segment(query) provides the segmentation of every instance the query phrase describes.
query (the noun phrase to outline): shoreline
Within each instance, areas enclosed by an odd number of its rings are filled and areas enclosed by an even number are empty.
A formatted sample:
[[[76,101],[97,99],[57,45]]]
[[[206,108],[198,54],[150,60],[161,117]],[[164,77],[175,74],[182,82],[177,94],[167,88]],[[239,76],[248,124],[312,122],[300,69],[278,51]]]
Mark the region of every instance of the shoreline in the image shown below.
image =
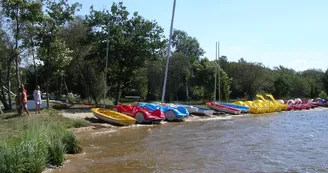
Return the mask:
[[[60,113],[63,117],[75,119],[87,119],[92,121],[87,127],[71,128],[71,129],[78,138],[80,140],[93,135],[101,135],[117,131],[124,129],[128,129],[141,128],[149,126],[150,127],[155,126],[153,125],[140,125],[122,126],[118,126],[112,125],[97,119],[93,114],[90,109],[88,110],[70,109],[60,110]],[[233,117],[250,117],[280,115],[284,115],[285,112],[281,112],[279,113],[268,114],[258,115],[249,114],[237,115],[209,116],[201,117],[192,115],[185,121],[181,124],[187,123],[191,123],[199,121],[206,121],[227,120]],[[43,172],[55,172],[66,166],[68,164],[77,159],[78,160],[84,157],[84,155],[88,154],[88,151],[84,150],[84,147],[82,147],[82,152],[77,154],[65,154],[65,161],[61,167],[51,168],[46,168]],[[288,112],[297,114],[298,113],[303,112],[320,111],[324,111],[328,109],[324,108],[316,108],[316,109],[296,111],[288,111]],[[166,123],[156,125],[157,126],[167,125],[172,124],[179,124],[182,122],[175,122],[171,123],[165,122]]]
[[[63,117],[71,119],[78,119],[87,121],[91,124],[85,127],[71,128],[71,129],[76,135],[80,135],[84,133],[82,132],[96,131],[100,129],[113,129],[118,130],[122,128],[127,128],[136,126],[135,125],[135,124],[131,126],[121,126],[113,125],[109,123],[103,121],[94,116],[91,110],[91,108],[79,109],[81,108],[69,108],[71,109],[66,109],[62,110],[59,112]],[[208,116],[189,115],[184,122],[203,121],[209,121],[217,119],[225,119],[231,117],[255,116],[267,116],[279,114],[283,114],[287,112],[292,112],[296,113],[300,112],[317,111],[327,110],[326,109],[325,107],[318,107],[318,108],[306,110],[297,110],[280,112],[276,112],[265,114],[253,114],[247,113],[249,114],[233,115],[226,114],[220,115],[206,115]],[[158,125],[162,125],[168,123],[182,123],[180,122],[169,122],[163,121],[166,123],[160,124],[155,124]],[[145,124],[141,124],[141,126],[150,126],[152,125]]]
[[[78,119],[88,121],[90,124],[88,126],[84,127],[71,128],[72,131],[77,135],[81,134],[81,133],[104,128],[115,128],[119,126],[112,125],[108,123],[104,122],[100,120],[94,116],[91,110],[91,108],[82,108],[84,109],[78,108],[71,108],[69,109],[64,109],[59,111],[59,114],[64,117],[66,118],[73,119]]]

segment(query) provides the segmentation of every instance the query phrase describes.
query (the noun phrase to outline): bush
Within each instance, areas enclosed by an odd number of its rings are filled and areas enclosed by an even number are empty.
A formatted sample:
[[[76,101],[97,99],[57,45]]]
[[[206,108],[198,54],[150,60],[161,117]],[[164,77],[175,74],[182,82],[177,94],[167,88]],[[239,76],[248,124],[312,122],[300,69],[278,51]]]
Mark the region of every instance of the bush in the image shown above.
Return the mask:
[[[319,97],[325,99],[327,99],[328,97],[326,92],[322,91],[319,93]]]
[[[0,140],[0,172],[3,173],[42,172],[46,166],[61,166],[64,161],[64,157],[65,153],[77,153],[81,151],[81,147],[78,146],[78,140],[72,131],[67,130],[62,122],[51,119],[26,118],[16,122],[16,125],[11,125],[14,131],[16,132],[14,136],[6,136]]]
[[[47,160],[47,151],[43,142],[36,138],[32,139],[27,139],[26,140],[24,136],[20,136],[6,141],[0,148],[0,172],[8,173],[15,172],[42,172],[46,166]]]
[[[64,161],[64,146],[63,142],[59,139],[50,139],[50,141],[48,141],[48,147],[47,145],[48,155],[48,164],[50,165],[57,166],[61,166]]]
[[[79,153],[83,150],[82,149],[79,145],[79,141],[77,139],[75,135],[72,131],[66,131],[66,134],[65,132],[62,139],[65,146],[65,152],[69,154],[74,154]]]

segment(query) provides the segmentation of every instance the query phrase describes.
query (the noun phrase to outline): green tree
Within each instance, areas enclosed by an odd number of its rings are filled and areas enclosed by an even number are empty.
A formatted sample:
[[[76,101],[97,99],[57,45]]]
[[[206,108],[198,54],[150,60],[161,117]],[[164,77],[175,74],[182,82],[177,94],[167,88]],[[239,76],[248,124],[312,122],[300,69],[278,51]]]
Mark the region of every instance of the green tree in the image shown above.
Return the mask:
[[[201,61],[196,61],[193,65],[192,67],[194,72],[194,75],[191,82],[192,86],[192,90],[195,94],[197,93],[196,97],[200,97],[203,99],[208,100],[212,98],[213,98],[214,87],[214,83],[215,77],[214,79],[215,67],[215,63],[212,62],[207,59],[209,58],[203,58],[199,60]]]
[[[22,51],[22,35],[24,35],[24,28],[34,17],[39,15],[41,11],[41,3],[37,1],[29,0],[0,0],[0,13],[5,17],[1,19],[8,22],[8,26],[11,26],[6,30],[9,31],[7,36],[14,42],[10,44],[9,58],[6,59],[7,61],[6,65],[7,69],[7,81],[8,103],[8,107],[11,108],[11,93],[10,95],[11,87],[11,69],[13,61],[15,65],[15,76],[16,80],[15,82],[15,86],[19,87],[21,83],[20,76],[20,67],[21,59],[20,55]]]
[[[0,100],[3,105],[4,105],[5,109],[11,109],[11,105],[10,94],[8,91],[9,95],[8,96],[8,103],[7,100],[7,92],[4,88],[6,82],[5,79],[5,71],[2,69],[8,69],[8,70],[10,73],[11,65],[8,66],[8,62],[10,58],[11,59],[10,55],[11,49],[11,44],[9,40],[9,38],[5,31],[4,32],[1,18],[2,20],[1,13],[0,16]],[[10,78],[9,77],[6,79],[10,81]],[[9,84],[11,83],[9,82],[8,82]],[[1,10],[1,6],[0,8]]]
[[[131,74],[132,78],[131,82],[126,85],[124,93],[126,95],[129,95],[140,96],[142,100],[146,99],[146,98],[148,91],[148,83],[147,72],[147,68],[139,68],[132,73],[134,74]]]
[[[290,96],[295,97],[309,97],[311,92],[311,87],[306,78],[305,78],[300,75],[295,75],[292,79],[293,87],[292,87],[293,89]]]
[[[119,4],[113,3],[111,11],[105,10],[101,11],[97,11],[91,8],[89,17],[87,15],[87,20],[90,26],[100,28],[94,31],[94,38],[97,40],[98,48],[93,50],[93,55],[99,59],[99,61],[105,62],[104,58],[106,53],[106,39],[109,38],[109,62],[108,75],[109,73],[108,80],[110,82],[111,90],[115,99],[115,104],[118,103],[121,93],[124,89],[131,81],[133,79],[131,75],[139,68],[145,67],[146,63],[146,60],[156,58],[159,53],[158,51],[165,46],[165,42],[162,28],[158,26],[156,22],[147,20],[142,17],[136,12],[129,19],[129,13],[121,1]],[[108,34],[108,28],[110,25],[110,31]],[[103,70],[106,67],[102,67]]]
[[[172,46],[174,50],[176,53],[180,53],[187,57],[189,62],[185,64],[187,64],[192,77],[193,72],[192,69],[192,65],[195,61],[199,61],[200,57],[205,53],[203,49],[201,48],[199,43],[197,39],[194,37],[189,36],[185,31],[178,30],[174,30],[173,34],[172,35]],[[186,78],[185,83],[184,83],[186,91],[185,90],[187,99],[189,99],[189,86],[190,78]]]
[[[147,100],[160,100],[162,90],[164,75],[165,64],[164,59],[165,58],[159,57],[154,60],[147,61],[147,72],[148,84],[147,88],[148,88]]]
[[[26,23],[22,29],[23,34],[21,35],[22,41],[22,47],[27,51],[25,59],[27,59],[28,62],[31,61],[31,56],[32,58],[33,66],[33,70],[35,78],[35,85],[38,85],[38,77],[37,70],[38,72],[37,65],[38,67],[37,60],[37,49],[40,44],[37,39],[38,35],[38,27],[40,22],[42,22],[43,17],[43,13],[41,9],[42,5],[41,1],[37,1],[32,4],[34,8],[29,8],[34,11],[34,15],[30,15],[28,19],[28,22],[24,22]]]
[[[26,24],[26,23],[30,21],[41,13],[42,8],[42,4],[40,3],[41,2],[29,0],[31,1],[25,0],[2,0],[1,2],[3,11],[5,15],[10,21],[12,25],[11,29],[13,34],[13,37],[15,44],[14,52],[12,56],[12,60],[15,60],[16,80],[19,87],[21,83],[19,74],[20,56],[20,51],[21,53],[20,47],[22,36],[22,31]]]
[[[189,66],[189,62],[188,57],[181,53],[173,53],[173,54],[170,58],[169,68],[168,83],[168,90],[167,94],[168,94],[169,101],[174,100],[185,100],[187,99],[185,93],[183,92],[181,91],[185,91],[184,89],[185,83],[186,85],[186,80],[188,80],[190,75]],[[180,93],[184,93],[183,95],[180,95]]]
[[[227,56],[221,56],[219,59],[219,64],[222,69],[226,71],[228,68],[229,64]]]
[[[103,80],[104,82],[104,72],[101,70],[97,70],[97,61],[93,60],[89,60],[88,63],[83,63],[81,69],[83,69],[82,74],[80,75],[82,83],[81,81],[81,83],[84,90],[83,92],[85,92],[87,96],[92,98],[95,102],[95,104],[99,104],[100,102],[100,98],[102,98],[103,94],[103,93],[99,91],[103,91],[105,86]]]
[[[218,83],[220,82],[220,91],[221,91],[219,96],[218,96],[220,99],[224,101],[228,101],[230,96],[231,90],[230,90],[232,79],[233,78],[229,78],[229,77],[225,71],[221,68],[219,68],[220,72],[220,77],[221,78],[217,79]]]
[[[322,98],[327,99],[328,97],[327,93],[323,91],[322,90],[319,94],[319,97]]]
[[[324,90],[324,84],[322,80],[324,76],[324,72],[322,70],[318,69],[309,69],[302,72],[301,73],[302,76],[307,80],[310,85],[311,89],[310,96],[313,97],[317,97],[322,90]]]
[[[188,36],[188,34],[184,31],[178,30],[174,30],[173,34],[172,35],[172,45],[175,51],[183,54],[189,58],[190,60],[191,65],[194,61],[199,60],[200,57],[204,55],[205,51],[201,48],[199,43],[198,40],[194,37]]]
[[[193,65],[194,76],[192,79],[192,88],[193,92],[199,94],[197,95],[203,99],[208,100],[209,100],[213,99],[215,72],[217,65],[215,61],[210,61],[206,58],[203,58],[199,60],[201,61],[196,61]],[[222,68],[218,68],[217,70],[220,70],[220,76],[217,76],[217,81],[219,81],[220,81],[220,93],[219,95],[218,88],[218,82],[217,83],[217,94],[216,98],[220,97],[222,100],[226,101],[229,99],[231,82],[232,80]]]
[[[260,63],[250,62],[245,61],[242,57],[238,62],[233,62],[229,63],[229,67],[227,68],[227,72],[228,76],[234,79],[232,82],[232,92],[236,93],[235,97],[246,97],[252,100],[256,93],[263,91],[269,92],[269,90],[271,90],[273,84],[272,71],[268,68],[264,67],[264,65]]]
[[[324,74],[322,79],[322,83],[323,81],[325,91],[328,92],[328,69],[327,69]]]
[[[88,57],[93,46],[93,40],[89,39],[89,35],[92,29],[85,22],[81,17],[75,17],[75,19],[69,22],[67,26],[62,33],[61,37],[65,40],[66,45],[71,51],[68,56],[72,57],[69,66],[65,69],[67,77],[63,75],[64,79],[72,79],[70,80],[63,80],[66,89],[68,92],[68,88],[72,89],[75,93],[79,94],[83,98],[87,98],[91,97],[96,99],[97,103],[103,94],[103,90],[99,90],[104,88],[104,84],[99,84],[99,81],[91,83],[88,81],[84,81],[93,76],[95,78],[100,78],[104,79],[104,77],[100,77],[99,74],[103,74],[103,70],[101,70],[97,67],[99,66],[97,60]],[[87,73],[89,68],[94,68],[91,70],[95,70],[91,75]]]
[[[275,97],[280,98],[288,96],[290,92],[291,92],[293,88],[292,87],[292,83],[291,76],[287,74],[281,74],[280,76],[275,79],[274,84],[274,93]]]
[[[60,38],[60,33],[65,24],[69,21],[73,20],[73,16],[76,11],[80,9],[80,4],[76,3],[72,5],[68,4],[67,0],[61,0],[57,2],[53,0],[48,0],[45,2],[46,8],[46,13],[43,18],[42,22],[39,28],[39,39],[41,43],[40,45],[39,54],[40,58],[44,63],[47,69],[46,91],[47,95],[47,107],[49,107],[49,88],[50,82],[52,75],[62,74],[61,68],[67,65],[70,60],[69,55],[68,57],[69,52],[62,38]]]

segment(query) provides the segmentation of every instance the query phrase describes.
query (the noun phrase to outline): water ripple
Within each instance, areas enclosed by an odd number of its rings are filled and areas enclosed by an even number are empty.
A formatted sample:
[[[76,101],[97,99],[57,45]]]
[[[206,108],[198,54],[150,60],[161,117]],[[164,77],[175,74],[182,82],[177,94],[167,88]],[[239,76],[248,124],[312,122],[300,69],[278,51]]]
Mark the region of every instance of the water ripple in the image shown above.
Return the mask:
[[[86,153],[86,157],[94,162],[72,159],[61,171],[69,170],[89,172],[123,172],[253,172],[287,172],[328,172],[328,113],[326,109],[286,112],[260,116],[244,115],[237,117],[233,116],[204,118],[190,117],[183,123],[167,123],[157,126],[133,126],[111,132],[96,133],[94,137],[84,139],[82,143]]]

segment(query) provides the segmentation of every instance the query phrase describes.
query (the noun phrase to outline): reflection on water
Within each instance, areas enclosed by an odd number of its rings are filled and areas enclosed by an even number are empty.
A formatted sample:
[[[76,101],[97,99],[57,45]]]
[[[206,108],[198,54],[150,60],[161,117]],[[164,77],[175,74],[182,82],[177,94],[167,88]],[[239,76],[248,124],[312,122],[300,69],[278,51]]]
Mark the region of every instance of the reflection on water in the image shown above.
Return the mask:
[[[70,162],[62,168],[50,171],[54,172],[176,172],[328,172],[328,114],[326,110],[315,110],[311,111],[282,113],[264,116],[248,116],[219,118],[208,121],[197,120],[180,123],[167,123],[162,125],[144,126],[134,126],[130,128],[118,129],[104,129],[81,136],[84,154],[69,156]]]

